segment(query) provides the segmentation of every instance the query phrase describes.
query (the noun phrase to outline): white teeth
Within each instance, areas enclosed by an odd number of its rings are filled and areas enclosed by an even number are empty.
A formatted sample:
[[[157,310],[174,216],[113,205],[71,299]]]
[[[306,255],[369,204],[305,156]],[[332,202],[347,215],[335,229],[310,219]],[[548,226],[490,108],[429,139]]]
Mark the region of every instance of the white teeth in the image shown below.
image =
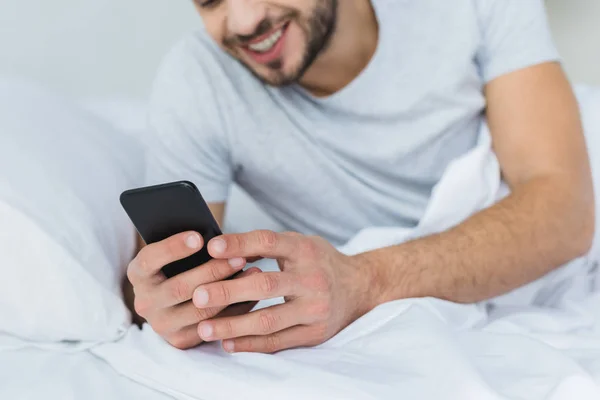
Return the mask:
[[[254,51],[263,53],[268,51],[272,49],[275,44],[279,41],[283,34],[283,27],[262,41],[257,43],[251,44],[247,47]]]

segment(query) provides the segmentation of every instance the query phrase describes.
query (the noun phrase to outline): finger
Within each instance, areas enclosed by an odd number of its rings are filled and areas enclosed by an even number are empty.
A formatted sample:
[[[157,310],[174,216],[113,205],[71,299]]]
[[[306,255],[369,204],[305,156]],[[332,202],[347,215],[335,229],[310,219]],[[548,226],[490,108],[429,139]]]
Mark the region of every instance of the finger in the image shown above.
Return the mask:
[[[250,301],[246,302],[234,304],[224,309],[217,317],[229,317],[241,315],[246,314],[252,310],[259,303],[256,301]],[[246,276],[250,276],[254,274],[262,273],[261,269],[253,267],[243,272],[234,278],[235,279],[241,278]]]
[[[222,318],[238,316],[248,314],[257,304],[257,302],[247,302],[243,303],[235,304],[226,308],[214,318]]]
[[[203,342],[198,333],[197,323],[195,323],[182,329],[175,333],[164,336],[171,345],[179,349],[184,350],[196,347]],[[222,313],[225,315],[235,315],[247,312],[255,306],[251,303],[246,303],[244,304],[240,304],[230,307]]]
[[[165,337],[177,331],[182,327],[193,325],[197,325],[202,321],[213,318],[218,315],[231,316],[249,312],[255,305],[245,303],[229,307],[229,308],[236,307],[233,311],[224,307],[204,308],[198,309],[190,300],[162,311],[163,315],[162,318],[154,318],[151,324],[154,330],[162,336]],[[257,267],[252,269],[242,272],[240,276],[249,276],[253,274],[262,272]]]
[[[258,303],[257,301],[250,301],[232,305],[228,307],[217,316],[222,317],[229,317],[246,314],[252,310]],[[243,272],[237,277],[235,279],[241,278],[246,276],[250,276],[256,274],[262,273],[262,270],[256,267],[253,267]]]
[[[257,301],[295,295],[296,292],[292,274],[283,272],[267,272],[254,275],[233,280],[217,282],[204,285],[195,290],[193,298],[194,304],[199,308],[214,307],[223,306],[250,301]]]
[[[197,325],[193,325],[185,328],[165,338],[166,341],[174,347],[181,350],[185,350],[193,348],[203,343],[197,332]]]
[[[204,246],[202,236],[194,232],[186,232],[171,237],[159,242],[144,247],[130,264],[128,270],[128,276],[132,284],[136,285],[145,281],[154,276],[158,275],[163,267],[175,261],[183,259],[199,251]]]
[[[289,259],[294,257],[300,238],[300,237],[292,235],[288,235],[266,230],[260,230],[242,234],[233,234],[225,235],[212,239],[208,244],[208,251],[211,256],[218,259],[239,257],[248,258],[255,257],[278,258],[284,258]]]
[[[201,338],[205,341],[211,341],[227,339],[250,336],[268,335],[298,325],[308,322],[302,319],[302,314],[298,312],[297,307],[290,302],[279,305],[259,310],[245,315],[229,317],[222,317],[221,315],[217,318],[199,323],[198,331]]]
[[[219,307],[200,309],[194,306],[193,302],[189,301],[188,302],[181,304],[164,311],[164,318],[158,320],[154,319],[152,325],[154,330],[162,336],[166,337],[176,332],[182,327],[193,325],[197,326],[201,322],[209,319],[214,318],[224,311],[226,307]]]
[[[245,259],[222,260],[213,260],[196,268],[192,269],[165,281],[158,288],[154,300],[164,308],[187,302],[191,300],[195,289],[202,285],[214,282],[222,281],[240,271],[245,267],[246,263]]]
[[[223,341],[223,349],[230,353],[237,353],[244,352],[272,354],[283,350],[301,347],[310,347],[318,345],[324,342],[324,338],[314,326],[296,326],[265,336],[249,336],[235,339],[231,339]]]
[[[229,306],[222,310],[216,317],[220,318],[224,318],[238,316],[246,314],[250,312],[259,302],[243,302],[245,303],[240,303]],[[246,271],[246,273],[261,273],[260,269],[254,268],[255,269]],[[201,321],[206,320],[205,318]]]

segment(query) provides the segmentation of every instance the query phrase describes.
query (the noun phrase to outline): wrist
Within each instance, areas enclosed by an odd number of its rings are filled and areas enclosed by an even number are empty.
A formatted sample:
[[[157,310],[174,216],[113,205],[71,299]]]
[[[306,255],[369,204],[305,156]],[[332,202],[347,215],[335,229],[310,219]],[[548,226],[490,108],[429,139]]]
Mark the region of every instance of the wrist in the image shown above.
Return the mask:
[[[425,297],[426,288],[417,279],[420,275],[414,271],[418,266],[413,262],[407,260],[414,260],[403,246],[395,246],[360,254],[353,256],[355,262],[366,277],[368,281],[369,300],[374,308],[381,304],[400,299]]]
[[[354,266],[358,272],[360,281],[362,282],[362,289],[364,306],[367,312],[378,306],[391,300],[390,297],[390,271],[383,267],[375,252],[356,254],[350,257]]]

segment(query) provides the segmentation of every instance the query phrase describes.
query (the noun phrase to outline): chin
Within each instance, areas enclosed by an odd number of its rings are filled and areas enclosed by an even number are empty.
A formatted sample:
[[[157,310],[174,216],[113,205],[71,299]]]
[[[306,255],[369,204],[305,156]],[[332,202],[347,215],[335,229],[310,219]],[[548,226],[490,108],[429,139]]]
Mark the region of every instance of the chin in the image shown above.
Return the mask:
[[[292,85],[298,83],[299,79],[293,75],[289,76],[282,74],[274,73],[270,73],[270,74],[259,76],[259,79],[264,83],[274,87],[283,87]]]
[[[262,81],[272,86],[279,87],[287,86],[293,84],[298,83],[299,79],[296,74],[292,73],[287,73],[284,71],[278,71],[276,72],[270,72],[265,74],[261,76]]]
[[[232,55],[258,79],[268,85],[277,87],[286,86],[297,83],[308,68],[303,67],[307,60],[308,44],[303,42],[300,38],[293,35],[293,24],[282,40],[286,40],[280,53],[279,58],[275,59],[269,64],[260,63],[248,54],[247,50],[236,45],[227,48],[225,44],[222,46]]]
[[[244,63],[245,65],[253,74],[256,77],[264,83],[276,87],[280,87],[287,86],[298,83],[302,76],[299,71],[302,69],[299,63],[292,63],[288,61],[284,61],[280,68],[273,69],[263,65],[253,65],[249,63]]]

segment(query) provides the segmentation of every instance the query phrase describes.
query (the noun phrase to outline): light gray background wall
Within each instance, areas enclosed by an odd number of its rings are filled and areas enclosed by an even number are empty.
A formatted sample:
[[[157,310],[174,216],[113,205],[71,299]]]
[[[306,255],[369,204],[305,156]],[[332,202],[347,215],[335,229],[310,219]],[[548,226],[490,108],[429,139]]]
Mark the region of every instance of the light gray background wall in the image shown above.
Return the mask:
[[[572,79],[577,82],[600,85],[600,0],[547,0],[550,22],[554,33],[555,41],[564,59],[566,68]]]
[[[190,0],[0,0],[0,71],[24,75],[35,79],[69,94],[91,96],[145,97],[160,58],[175,39],[199,24]],[[547,0],[557,43],[565,59],[567,68],[574,81],[600,85],[600,0]]]
[[[158,63],[171,44],[185,32],[197,25],[199,20],[190,0],[0,0],[0,72],[16,73],[36,79],[70,94],[90,96],[116,95],[141,97],[146,95]]]

